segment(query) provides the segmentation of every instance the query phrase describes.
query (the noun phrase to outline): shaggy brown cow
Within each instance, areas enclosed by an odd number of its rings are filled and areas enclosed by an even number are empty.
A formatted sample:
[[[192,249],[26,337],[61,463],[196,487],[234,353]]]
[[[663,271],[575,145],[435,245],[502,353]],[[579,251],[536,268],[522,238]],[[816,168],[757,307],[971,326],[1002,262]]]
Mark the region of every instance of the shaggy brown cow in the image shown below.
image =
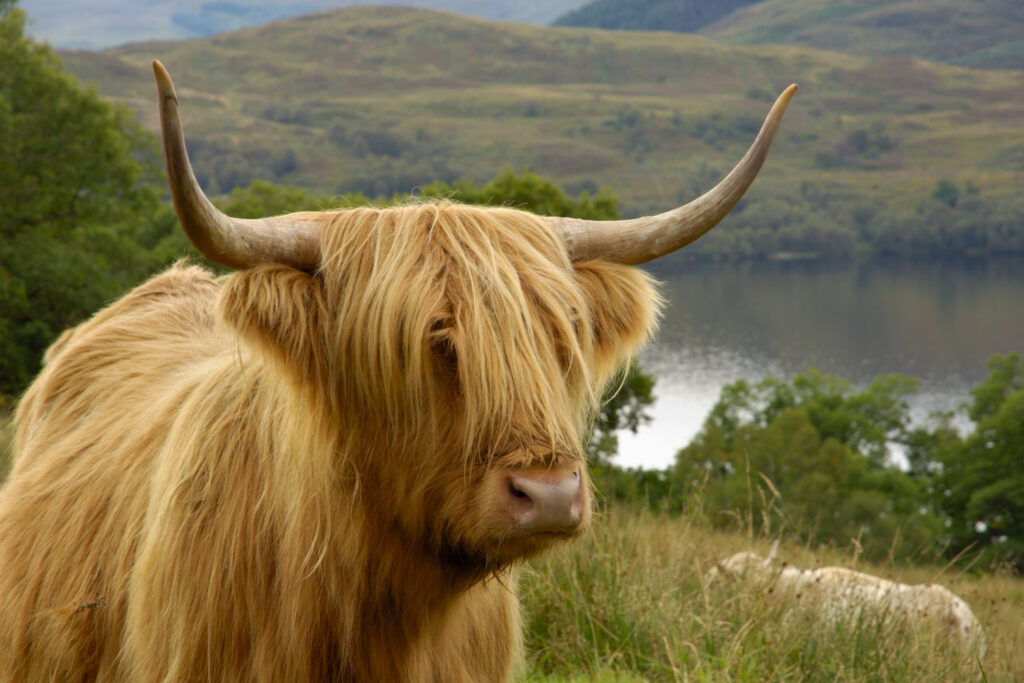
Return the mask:
[[[291,215],[252,221],[227,218],[200,191],[188,163],[172,83],[155,62],[171,191],[178,217],[194,243],[211,259],[239,270],[225,278],[181,264],[141,286],[59,339],[17,410],[15,467],[0,497],[0,679],[15,680],[485,681],[511,678],[521,651],[515,562],[586,529],[591,498],[580,442],[603,386],[652,330],[659,300],[647,275],[629,266],[677,249],[711,228],[737,201],[758,172],[794,87],[780,97],[749,153],[720,185],[688,205],[653,218],[603,223],[543,218],[520,211],[439,203]]]

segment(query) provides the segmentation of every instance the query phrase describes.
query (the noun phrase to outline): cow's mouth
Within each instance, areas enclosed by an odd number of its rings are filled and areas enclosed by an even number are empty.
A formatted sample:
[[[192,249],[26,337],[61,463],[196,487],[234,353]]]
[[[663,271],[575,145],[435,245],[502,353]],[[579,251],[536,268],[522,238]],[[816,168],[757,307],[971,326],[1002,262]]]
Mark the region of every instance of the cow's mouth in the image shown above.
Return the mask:
[[[495,545],[490,554],[492,558],[497,558],[504,564],[532,557],[560,543],[570,541],[582,535],[586,529],[586,524],[581,524],[571,529],[554,531],[541,531],[520,533],[506,537],[499,543]]]
[[[576,539],[586,531],[586,524],[581,524],[571,530],[529,532],[513,531],[474,548],[463,544],[445,544],[438,553],[440,561],[453,572],[461,574],[485,574],[497,571],[514,563],[537,555],[555,545]]]

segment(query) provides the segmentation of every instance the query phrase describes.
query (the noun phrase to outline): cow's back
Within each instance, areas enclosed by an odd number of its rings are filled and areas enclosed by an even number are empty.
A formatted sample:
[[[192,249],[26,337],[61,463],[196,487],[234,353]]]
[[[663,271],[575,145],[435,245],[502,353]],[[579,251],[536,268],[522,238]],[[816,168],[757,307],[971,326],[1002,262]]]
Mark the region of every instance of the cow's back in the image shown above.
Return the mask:
[[[0,680],[69,680],[117,675],[117,653],[125,610],[125,590],[147,506],[154,454],[159,451],[181,402],[223,346],[213,317],[218,288],[211,274],[199,268],[176,267],[142,285],[88,321],[61,336],[47,354],[44,369],[23,398],[16,415],[15,459],[10,479],[0,494],[0,592],[4,597],[4,617],[0,623]]]

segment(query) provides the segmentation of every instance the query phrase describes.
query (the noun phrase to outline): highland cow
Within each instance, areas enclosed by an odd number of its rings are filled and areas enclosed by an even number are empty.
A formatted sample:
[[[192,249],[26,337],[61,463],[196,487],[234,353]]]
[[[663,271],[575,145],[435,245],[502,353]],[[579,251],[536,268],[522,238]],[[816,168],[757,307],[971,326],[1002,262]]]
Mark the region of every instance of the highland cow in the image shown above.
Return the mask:
[[[747,155],[719,185],[684,207],[650,218],[596,223],[444,202],[297,214],[258,220],[231,219],[214,208],[197,184],[188,161],[171,78],[155,61],[168,176],[176,212],[191,241],[210,259],[237,271],[224,277],[180,264],[140,286],[58,340],[16,411],[15,465],[0,498],[0,680],[498,681],[511,678],[521,653],[516,564],[551,545],[583,534],[590,519],[591,497],[581,443],[603,387],[652,331],[660,301],[647,274],[630,267],[679,248],[706,232],[729,211],[757,175],[794,87],[783,93]]]

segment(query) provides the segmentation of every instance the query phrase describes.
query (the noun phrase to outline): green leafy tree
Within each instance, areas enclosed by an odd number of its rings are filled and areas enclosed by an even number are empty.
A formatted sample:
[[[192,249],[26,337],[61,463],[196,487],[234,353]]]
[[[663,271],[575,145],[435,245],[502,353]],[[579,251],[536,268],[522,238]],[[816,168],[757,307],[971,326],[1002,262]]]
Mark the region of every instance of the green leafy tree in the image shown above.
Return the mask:
[[[950,552],[954,554],[967,550],[980,550],[985,561],[1010,564],[1019,571],[1024,571],[1024,358],[1017,353],[990,357],[988,378],[972,391],[973,399],[968,412],[976,427],[964,440],[949,439],[931,445],[930,459],[936,472],[934,486],[939,506],[950,518]]]
[[[634,433],[651,419],[647,410],[654,402],[653,390],[656,378],[644,372],[635,362],[627,368],[620,381],[612,385],[603,397],[594,421],[591,434],[586,446],[591,476],[600,494],[599,499],[604,502],[621,501],[659,507],[670,498],[670,489],[665,472],[623,468],[615,464],[613,458],[617,455],[619,442],[617,432],[628,429]]]
[[[740,524],[768,531],[782,528],[806,540],[842,545],[857,542],[868,556],[878,558],[892,552],[902,555],[933,548],[942,526],[938,516],[922,510],[928,497],[920,482],[887,462],[889,445],[908,441],[910,412],[904,397],[916,388],[915,380],[900,376],[880,376],[864,391],[854,391],[846,380],[810,370],[787,382],[771,377],[754,386],[742,380],[726,387],[695,440],[678,453],[673,475],[678,493],[688,498],[717,526]]]
[[[644,424],[650,423],[650,416],[646,411],[654,402],[653,390],[655,381],[653,376],[643,372],[636,363],[632,363],[627,369],[620,383],[614,384],[602,401],[594,422],[594,429],[592,437],[587,446],[588,455],[592,463],[607,465],[618,450],[618,438],[616,433],[621,430],[628,430],[634,433]]]
[[[266,181],[256,181],[247,187],[234,189],[226,199],[220,203],[220,208],[229,215],[242,218],[258,218],[299,211],[317,211],[347,206],[357,206],[371,203],[368,197],[359,193],[344,195],[340,197],[310,192],[303,188],[275,185]]]
[[[424,197],[445,197],[465,203],[489,205],[505,205],[530,211],[541,215],[574,217],[592,220],[611,220],[619,218],[618,199],[609,189],[602,189],[592,197],[585,190],[575,200],[550,180],[526,170],[519,175],[509,168],[478,189],[471,181],[461,179],[451,183],[438,182],[426,186],[421,190]]]
[[[936,184],[929,198],[939,201],[952,208],[957,206],[960,196],[960,192],[956,184],[947,178],[941,178]]]
[[[63,71],[59,58],[48,48],[24,37],[25,14],[10,0],[0,3],[0,250],[0,394],[18,394],[37,370],[42,351],[61,330],[76,323],[143,276],[154,265],[142,241],[155,237],[148,229],[160,207],[160,169],[154,136],[144,132],[129,109],[113,105],[81,87]]]
[[[602,189],[592,197],[585,191],[574,199],[552,181],[529,171],[519,173],[507,168],[481,187],[464,178],[450,183],[439,181],[423,186],[420,196],[426,199],[449,199],[468,204],[515,207],[542,215],[554,215],[599,220],[619,218],[618,199],[609,189]],[[362,193],[351,193],[339,196],[314,193],[302,188],[278,185],[258,179],[247,186],[235,188],[219,205],[228,215],[250,218],[307,210],[312,211],[372,204],[385,205],[408,201],[408,197],[401,195],[373,200]]]

